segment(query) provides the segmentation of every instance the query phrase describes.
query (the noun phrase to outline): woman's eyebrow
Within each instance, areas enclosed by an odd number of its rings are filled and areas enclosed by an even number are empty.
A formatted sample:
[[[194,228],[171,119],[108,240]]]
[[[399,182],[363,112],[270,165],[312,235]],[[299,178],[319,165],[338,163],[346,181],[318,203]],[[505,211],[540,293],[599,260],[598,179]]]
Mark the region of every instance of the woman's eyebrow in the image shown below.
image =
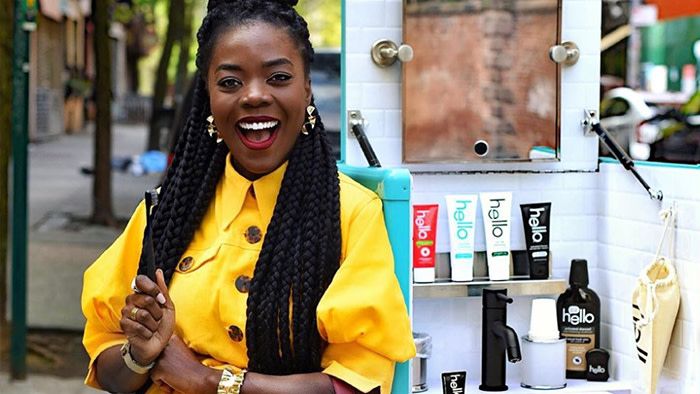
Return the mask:
[[[227,71],[242,71],[242,67],[236,64],[232,64],[224,63],[225,64],[220,64],[216,69],[215,71],[217,72],[222,70]]]
[[[293,66],[293,64],[289,59],[285,58],[280,58],[276,59],[270,60],[264,62],[263,64],[263,68],[270,68],[282,65],[286,65]]]

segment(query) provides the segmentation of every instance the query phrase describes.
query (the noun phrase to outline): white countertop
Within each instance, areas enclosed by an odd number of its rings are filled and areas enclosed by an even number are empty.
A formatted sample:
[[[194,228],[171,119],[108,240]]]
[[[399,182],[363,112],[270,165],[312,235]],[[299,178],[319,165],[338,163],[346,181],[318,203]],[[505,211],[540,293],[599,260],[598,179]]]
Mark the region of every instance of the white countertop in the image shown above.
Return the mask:
[[[632,383],[621,381],[595,382],[590,382],[585,380],[573,379],[567,379],[567,387],[562,389],[550,390],[539,390],[522,388],[519,381],[508,381],[508,390],[504,393],[519,393],[526,394],[549,393],[607,393],[624,394],[631,393]],[[468,376],[467,388],[465,394],[476,393],[486,393],[480,390],[479,391],[480,377],[472,377]],[[428,380],[429,389],[425,394],[442,394],[442,388],[440,380]]]

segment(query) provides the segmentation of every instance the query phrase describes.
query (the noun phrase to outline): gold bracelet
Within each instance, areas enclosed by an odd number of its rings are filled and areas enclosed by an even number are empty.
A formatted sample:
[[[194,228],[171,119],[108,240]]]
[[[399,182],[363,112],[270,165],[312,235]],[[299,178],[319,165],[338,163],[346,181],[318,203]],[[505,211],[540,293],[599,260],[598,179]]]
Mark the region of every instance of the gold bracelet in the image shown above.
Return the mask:
[[[245,376],[246,371],[247,370],[243,369],[236,373],[234,373],[226,367],[223,371],[217,390],[217,394],[240,394],[243,383]]]

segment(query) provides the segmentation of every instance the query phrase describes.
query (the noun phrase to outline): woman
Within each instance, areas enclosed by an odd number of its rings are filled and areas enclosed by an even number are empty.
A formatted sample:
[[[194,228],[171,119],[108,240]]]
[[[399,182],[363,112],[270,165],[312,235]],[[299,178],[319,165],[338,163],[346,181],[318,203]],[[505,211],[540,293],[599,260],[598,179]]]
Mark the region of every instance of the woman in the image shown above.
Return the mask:
[[[198,33],[197,76],[193,105],[172,164],[165,177],[151,226],[157,271],[157,284],[141,273],[147,272],[141,253],[146,219],[143,204],[138,207],[123,234],[85,273],[82,306],[87,319],[84,342],[91,359],[86,384],[113,392],[246,393],[390,392],[394,363],[412,358],[415,352],[408,317],[393,270],[391,251],[382,217],[381,201],[373,194],[337,171],[319,116],[313,105],[308,69],[313,56],[307,25],[292,7],[297,1],[209,1],[208,12]]]

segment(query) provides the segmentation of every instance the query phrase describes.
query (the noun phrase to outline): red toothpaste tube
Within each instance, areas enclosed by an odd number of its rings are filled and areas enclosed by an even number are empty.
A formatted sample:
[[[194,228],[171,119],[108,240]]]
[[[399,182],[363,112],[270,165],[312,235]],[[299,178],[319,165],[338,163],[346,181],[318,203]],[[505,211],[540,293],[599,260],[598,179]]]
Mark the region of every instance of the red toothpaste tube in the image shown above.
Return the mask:
[[[425,205],[413,205],[413,224],[413,276],[414,282],[421,283],[435,282],[435,249],[436,229],[438,208],[438,204],[427,204]]]

